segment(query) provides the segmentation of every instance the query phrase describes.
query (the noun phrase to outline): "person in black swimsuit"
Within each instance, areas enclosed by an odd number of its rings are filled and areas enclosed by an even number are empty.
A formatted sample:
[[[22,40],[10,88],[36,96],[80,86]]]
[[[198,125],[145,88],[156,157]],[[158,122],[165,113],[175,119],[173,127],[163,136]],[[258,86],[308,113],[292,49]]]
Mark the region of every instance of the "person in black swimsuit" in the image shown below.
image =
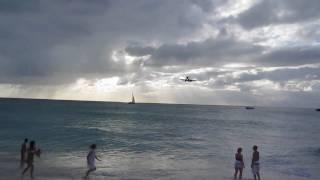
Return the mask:
[[[34,168],[33,161],[34,163],[34,155],[38,155],[36,156],[40,157],[40,153],[41,153],[40,149],[37,150],[35,145],[35,141],[31,141],[29,145],[29,147],[27,151],[27,162],[26,160],[27,166],[22,173],[23,176],[30,168],[30,175],[32,180],[34,178],[33,174]]]
[[[260,172],[259,174],[260,169],[259,156],[258,146],[254,145],[253,148],[252,160],[251,165],[252,171],[254,178],[254,180],[258,180],[256,179],[260,180]]]
[[[239,179],[241,180],[242,178],[242,174],[244,166],[245,167],[244,165],[243,156],[241,152],[242,152],[242,148],[238,148],[237,151],[237,153],[235,155],[235,162],[234,169],[235,167],[234,179],[238,178],[237,177],[238,171],[239,173]]]

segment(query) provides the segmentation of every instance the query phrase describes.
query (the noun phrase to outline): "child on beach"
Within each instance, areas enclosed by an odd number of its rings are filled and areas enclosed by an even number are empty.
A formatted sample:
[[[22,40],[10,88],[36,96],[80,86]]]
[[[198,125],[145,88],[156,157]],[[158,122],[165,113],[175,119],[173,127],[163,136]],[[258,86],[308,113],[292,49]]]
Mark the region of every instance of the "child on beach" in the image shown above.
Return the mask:
[[[32,180],[34,178],[33,174],[34,168],[33,161],[34,163],[34,155],[37,155],[39,158],[41,153],[40,149],[36,149],[35,142],[36,141],[31,141],[29,145],[29,147],[27,151],[27,161],[26,159],[27,166],[22,173],[22,177],[28,170],[29,168],[30,170],[30,174]]]
[[[238,178],[237,177],[238,172],[239,170],[239,178],[240,180],[242,179],[242,175],[243,169],[245,166],[244,167],[243,155],[241,154],[242,150],[242,148],[238,148],[237,151],[237,153],[235,155],[235,162],[234,169],[235,167],[234,179]]]
[[[253,152],[254,150],[252,157],[252,161],[251,165],[253,176],[254,174],[254,180],[257,180],[258,177],[258,180],[260,180],[260,176],[259,169],[260,171],[259,156],[259,152],[257,150],[258,148],[255,144],[253,147]]]
[[[96,144],[92,144],[90,147],[91,150],[90,151],[87,156],[87,164],[89,169],[88,170],[86,173],[85,178],[87,178],[91,172],[95,171],[96,169],[95,163],[95,159],[98,159],[96,160],[101,161],[96,155],[95,151],[96,147]]]
[[[20,155],[20,166],[22,169],[26,160],[27,147],[28,139],[26,138],[21,146]]]

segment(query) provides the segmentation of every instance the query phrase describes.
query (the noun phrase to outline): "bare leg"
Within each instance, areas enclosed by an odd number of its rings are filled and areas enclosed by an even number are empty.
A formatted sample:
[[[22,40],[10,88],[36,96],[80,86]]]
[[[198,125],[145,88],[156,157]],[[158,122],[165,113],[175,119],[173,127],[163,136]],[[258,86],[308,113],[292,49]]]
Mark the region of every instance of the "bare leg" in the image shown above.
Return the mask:
[[[236,179],[237,178],[238,170],[239,169],[235,168],[234,179]]]
[[[33,173],[34,169],[34,167],[35,166],[31,165],[30,175],[31,179],[34,179]]]
[[[259,171],[257,174],[258,180],[260,180],[260,176]]]
[[[242,173],[243,169],[241,168],[238,170],[240,171],[239,175],[239,179],[241,180],[242,178]]]
[[[24,175],[29,168],[29,166],[27,166],[23,171],[21,174],[21,179],[25,178],[24,177]]]
[[[85,179],[86,178],[87,178],[91,172],[95,171],[97,169],[95,168],[91,169],[89,169],[86,173]]]
[[[30,167],[29,163],[28,165],[24,170],[22,173],[23,176]]]
[[[24,163],[23,158],[24,157],[21,157],[20,164],[20,168],[23,168]]]
[[[23,168],[25,163],[25,157],[23,153],[21,153],[20,166],[20,168]]]
[[[23,168],[24,164],[24,163],[21,159],[20,164],[20,168]]]

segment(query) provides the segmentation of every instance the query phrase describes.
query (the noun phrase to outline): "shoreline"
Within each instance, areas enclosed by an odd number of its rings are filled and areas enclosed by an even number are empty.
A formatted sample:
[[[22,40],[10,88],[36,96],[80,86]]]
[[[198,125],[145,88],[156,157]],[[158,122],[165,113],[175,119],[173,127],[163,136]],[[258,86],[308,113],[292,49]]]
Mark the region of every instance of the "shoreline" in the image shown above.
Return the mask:
[[[190,167],[186,169],[173,169],[166,167],[159,166],[146,169],[145,168],[141,169],[133,167],[121,169],[123,167],[112,167],[112,163],[107,166],[97,163],[97,171],[92,174],[90,180],[126,180],[131,179],[138,180],[147,180],[152,179],[165,180],[169,179],[180,180],[188,180],[201,179],[205,180],[214,179],[233,180],[233,169],[232,162],[227,168],[220,169],[223,162],[217,161],[216,167],[209,168],[203,167],[193,167],[193,169],[189,169]],[[70,158],[67,163],[73,164],[74,167],[66,165],[62,166],[60,165],[67,161],[60,162],[60,164],[49,163],[54,161],[45,157],[41,159],[35,159],[35,179],[42,180],[82,180],[87,168],[84,164],[80,165],[78,161],[74,162]],[[8,156],[4,158],[1,154],[0,163],[0,180],[21,180],[21,174],[22,169],[19,168],[19,161],[18,156]],[[262,175],[262,179],[283,180],[316,180],[316,178],[305,176],[302,173],[301,176],[280,174],[275,174],[268,169],[262,167],[261,173]],[[252,180],[251,168],[244,168],[243,180]],[[142,161],[134,165],[139,167],[139,165],[147,162]],[[30,179],[28,174],[26,174],[23,179],[26,180]]]

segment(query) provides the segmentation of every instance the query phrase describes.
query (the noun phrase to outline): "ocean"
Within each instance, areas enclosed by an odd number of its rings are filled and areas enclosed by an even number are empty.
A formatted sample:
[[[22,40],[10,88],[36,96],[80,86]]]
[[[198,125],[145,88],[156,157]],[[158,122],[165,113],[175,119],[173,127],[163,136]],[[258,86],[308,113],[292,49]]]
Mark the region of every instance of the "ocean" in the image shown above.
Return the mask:
[[[24,138],[35,140],[37,145],[42,151],[41,157],[35,159],[35,179],[44,180],[72,180],[82,179],[87,169],[86,164],[86,157],[90,144],[97,144],[97,154],[103,161],[97,163],[97,171],[91,175],[91,179],[98,180],[114,179],[139,180],[157,179],[162,180],[173,179],[182,180],[233,179],[234,155],[238,147],[242,147],[246,167],[243,176],[245,180],[252,179],[250,164],[253,145],[258,145],[260,154],[261,172],[262,179],[273,180],[320,180],[320,113],[310,108],[283,108],[257,107],[251,111],[239,106],[214,106],[192,105],[154,104],[139,104],[131,105],[123,103],[70,101],[31,100],[23,99],[0,99],[0,180],[20,179],[21,170],[19,166],[19,151]],[[24,179],[30,179],[27,174]]]

